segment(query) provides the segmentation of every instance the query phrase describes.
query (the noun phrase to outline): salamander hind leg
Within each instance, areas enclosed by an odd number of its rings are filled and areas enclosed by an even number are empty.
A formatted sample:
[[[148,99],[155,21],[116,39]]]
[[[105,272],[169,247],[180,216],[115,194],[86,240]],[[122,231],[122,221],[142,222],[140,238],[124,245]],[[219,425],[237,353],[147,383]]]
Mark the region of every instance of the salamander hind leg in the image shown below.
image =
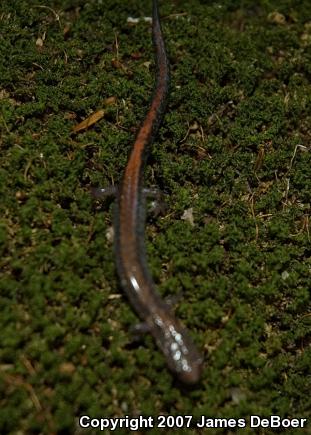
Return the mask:
[[[156,217],[160,215],[164,215],[167,209],[167,206],[164,200],[164,195],[162,191],[156,188],[144,188],[143,190],[143,194],[146,199],[151,198],[152,200],[150,206],[148,207],[148,211],[150,211],[154,217]]]
[[[108,197],[116,197],[118,192],[118,188],[115,186],[108,186],[105,188],[99,188],[91,187],[90,191],[92,196],[96,199],[101,200],[103,200]]]

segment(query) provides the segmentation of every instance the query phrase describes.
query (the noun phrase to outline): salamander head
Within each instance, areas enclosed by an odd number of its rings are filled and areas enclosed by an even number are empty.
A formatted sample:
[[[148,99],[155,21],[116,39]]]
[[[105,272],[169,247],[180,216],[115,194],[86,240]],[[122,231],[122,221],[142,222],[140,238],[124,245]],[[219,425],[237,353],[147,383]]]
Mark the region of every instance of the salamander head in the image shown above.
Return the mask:
[[[182,327],[177,319],[173,315],[167,316],[155,320],[156,327],[153,329],[152,333],[155,338],[158,345],[165,355],[167,363],[170,369],[177,377],[180,381],[186,384],[194,384],[198,382],[201,376],[203,359],[199,354],[193,342],[185,328]]]
[[[173,372],[175,372],[180,381],[186,384],[194,384],[198,382],[201,376],[203,359],[199,354],[193,342],[185,329],[181,332],[173,333],[174,339],[170,345],[170,353],[166,355],[169,366]]]

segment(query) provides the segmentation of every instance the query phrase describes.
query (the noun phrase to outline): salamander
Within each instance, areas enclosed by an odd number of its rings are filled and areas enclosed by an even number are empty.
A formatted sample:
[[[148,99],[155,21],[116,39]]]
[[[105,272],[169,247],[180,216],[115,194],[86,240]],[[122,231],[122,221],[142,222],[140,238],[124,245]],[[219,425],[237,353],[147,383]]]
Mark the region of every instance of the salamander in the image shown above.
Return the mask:
[[[153,97],[145,118],[138,132],[119,186],[116,193],[115,234],[115,246],[117,269],[122,287],[135,311],[144,323],[144,329],[148,330],[154,338],[157,345],[163,353],[169,368],[182,383],[191,384],[198,382],[202,371],[202,358],[186,329],[176,317],[172,311],[170,305],[163,300],[156,291],[154,283],[147,265],[144,236],[146,193],[143,184],[143,174],[149,149],[161,123],[166,106],[169,86],[169,67],[160,22],[157,0],[153,0],[153,11],[152,32],[155,51],[156,75],[156,82]]]

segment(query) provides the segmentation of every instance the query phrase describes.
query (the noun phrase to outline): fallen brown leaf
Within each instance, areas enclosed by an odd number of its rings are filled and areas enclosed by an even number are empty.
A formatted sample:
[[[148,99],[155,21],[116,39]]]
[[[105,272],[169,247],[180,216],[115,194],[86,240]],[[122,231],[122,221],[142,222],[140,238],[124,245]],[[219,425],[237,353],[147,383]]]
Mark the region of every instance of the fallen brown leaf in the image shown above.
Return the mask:
[[[102,118],[104,117],[105,111],[101,109],[96,112],[93,113],[88,117],[78,124],[74,126],[72,130],[76,133],[86,129],[94,124]]]
[[[104,100],[104,104],[106,105],[110,105],[115,104],[116,100],[116,97],[114,96],[110,97],[109,97]]]

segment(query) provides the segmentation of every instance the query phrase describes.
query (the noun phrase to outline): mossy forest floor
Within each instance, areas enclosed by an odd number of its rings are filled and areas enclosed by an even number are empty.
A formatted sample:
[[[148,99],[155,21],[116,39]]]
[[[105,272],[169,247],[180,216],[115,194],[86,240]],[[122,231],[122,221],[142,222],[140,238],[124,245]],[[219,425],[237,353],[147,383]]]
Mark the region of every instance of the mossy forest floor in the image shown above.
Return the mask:
[[[244,418],[254,415],[310,418],[311,401],[310,354],[311,311],[310,301],[311,83],[311,4],[310,0],[210,1],[162,0],[159,5],[171,66],[171,93],[167,113],[149,158],[144,184],[159,187],[166,195],[167,209],[163,217],[147,219],[146,235],[149,264],[159,292],[163,297],[182,294],[175,311],[204,353],[205,363],[201,384],[191,389],[180,386],[168,371],[163,357],[149,335],[135,343],[129,329],[138,320],[119,286],[109,231],[112,223],[113,201],[97,202],[89,194],[90,187],[118,184],[133,141],[152,94],[154,69],[150,24],[144,20],[129,25],[126,18],[151,16],[151,2],[140,0],[73,0],[43,1],[3,0],[0,9],[0,119],[1,131],[0,311],[0,434],[80,434],[77,423],[78,416],[113,417],[160,414]],[[74,134],[71,129],[99,109],[105,115],[91,127]],[[252,430],[248,427],[236,432],[270,434],[270,428]],[[209,434],[229,434],[236,429],[206,429]],[[311,420],[305,429],[292,429],[286,433],[311,433]],[[195,428],[178,430],[184,434],[203,433]],[[186,210],[194,221],[182,219]]]

